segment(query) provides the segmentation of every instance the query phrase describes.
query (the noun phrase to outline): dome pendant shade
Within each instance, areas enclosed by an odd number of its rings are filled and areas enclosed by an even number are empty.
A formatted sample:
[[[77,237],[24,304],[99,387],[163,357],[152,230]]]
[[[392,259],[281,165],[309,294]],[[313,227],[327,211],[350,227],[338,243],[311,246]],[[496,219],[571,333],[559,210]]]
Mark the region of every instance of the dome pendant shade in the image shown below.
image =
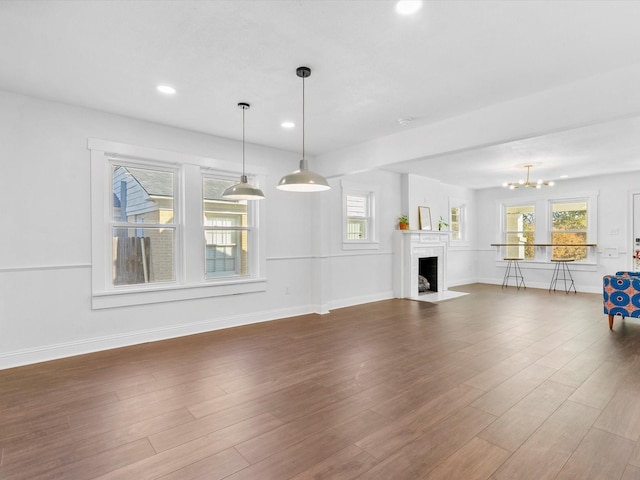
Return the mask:
[[[240,182],[226,189],[222,195],[222,198],[232,200],[257,200],[264,199],[265,197],[262,191],[258,188],[248,183],[247,177],[245,173],[245,110],[250,108],[250,104],[241,102],[237,106],[243,110],[243,126],[242,149],[242,158],[243,162],[242,167],[242,174],[240,180]]]
[[[305,156],[305,100],[304,79],[310,76],[311,70],[307,67],[299,67],[296,71],[297,76],[303,79],[302,122],[302,156],[299,169],[283,177],[276,187],[281,190],[295,192],[317,192],[327,190],[331,188],[325,178],[320,175],[310,171]]]
[[[242,175],[239,183],[236,184],[226,189],[223,194],[223,198],[234,200],[255,200],[264,199],[265,197],[262,191],[258,188],[248,183],[247,175]]]
[[[282,177],[277,187],[278,189],[287,191],[300,192],[315,192],[327,190],[331,188],[325,178],[320,175],[308,170],[306,160],[303,158],[300,162],[300,169]]]

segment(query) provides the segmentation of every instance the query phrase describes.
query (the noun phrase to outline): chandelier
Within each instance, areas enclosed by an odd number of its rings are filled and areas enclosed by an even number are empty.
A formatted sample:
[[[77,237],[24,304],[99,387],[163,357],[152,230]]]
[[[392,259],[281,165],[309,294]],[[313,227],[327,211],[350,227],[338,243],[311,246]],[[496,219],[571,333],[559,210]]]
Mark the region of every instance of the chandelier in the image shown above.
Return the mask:
[[[526,180],[521,179],[517,182],[504,183],[502,187],[507,187],[511,190],[523,187],[526,188],[534,188],[539,189],[545,186],[553,186],[555,182],[551,181],[544,181],[541,179],[534,183],[530,182],[530,170],[533,165],[531,164],[523,165],[527,170]]]

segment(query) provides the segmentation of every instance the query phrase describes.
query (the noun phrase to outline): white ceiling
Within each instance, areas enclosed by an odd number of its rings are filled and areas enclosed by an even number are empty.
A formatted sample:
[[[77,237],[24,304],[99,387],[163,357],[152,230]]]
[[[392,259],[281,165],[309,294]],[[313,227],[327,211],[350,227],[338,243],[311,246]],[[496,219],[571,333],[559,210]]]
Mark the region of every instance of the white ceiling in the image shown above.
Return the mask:
[[[0,0],[0,89],[73,104],[229,138],[241,139],[241,112],[235,105],[242,100],[252,105],[246,116],[247,142],[300,152],[302,82],[294,72],[302,64],[313,70],[306,82],[306,152],[319,155],[580,80],[640,62],[640,1],[591,0],[541,1],[428,1],[417,15],[408,18],[395,15],[393,1],[377,0],[153,0]],[[608,172],[636,170],[640,156],[640,121],[634,116],[568,131],[444,156],[401,163],[388,167],[394,171],[419,173],[450,183],[482,188],[517,179],[520,164],[534,163],[533,176],[586,175],[602,171],[602,158],[611,159]],[[179,90],[170,99],[154,91],[158,83],[169,83]],[[286,119],[299,123],[295,130],[283,130],[279,124]],[[562,168],[544,169],[553,157]],[[414,118],[409,125],[401,127],[398,118]],[[638,96],[638,90],[616,94]]]

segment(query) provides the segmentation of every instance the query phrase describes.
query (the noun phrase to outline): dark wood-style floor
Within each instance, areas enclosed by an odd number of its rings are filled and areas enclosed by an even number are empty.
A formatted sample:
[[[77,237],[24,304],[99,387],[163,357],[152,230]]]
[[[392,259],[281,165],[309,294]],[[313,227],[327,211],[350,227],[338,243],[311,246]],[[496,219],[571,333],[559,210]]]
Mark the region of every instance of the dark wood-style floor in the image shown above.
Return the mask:
[[[0,371],[0,479],[252,479],[386,479],[640,479],[640,322],[616,320],[610,332],[599,295],[554,293],[536,289],[519,290],[487,285],[459,287],[471,295],[436,304],[404,300],[391,300],[336,310],[326,316],[311,315]]]

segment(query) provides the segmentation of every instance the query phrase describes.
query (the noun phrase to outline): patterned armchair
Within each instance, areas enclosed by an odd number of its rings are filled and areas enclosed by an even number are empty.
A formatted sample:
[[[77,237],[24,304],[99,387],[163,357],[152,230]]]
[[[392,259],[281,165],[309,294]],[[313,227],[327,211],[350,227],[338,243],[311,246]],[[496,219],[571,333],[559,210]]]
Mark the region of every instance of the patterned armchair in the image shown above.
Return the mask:
[[[640,272],[618,272],[614,275],[607,275],[603,277],[603,297],[604,313],[609,315],[609,328],[612,330],[614,315],[620,315],[624,319],[626,316],[640,318]]]

